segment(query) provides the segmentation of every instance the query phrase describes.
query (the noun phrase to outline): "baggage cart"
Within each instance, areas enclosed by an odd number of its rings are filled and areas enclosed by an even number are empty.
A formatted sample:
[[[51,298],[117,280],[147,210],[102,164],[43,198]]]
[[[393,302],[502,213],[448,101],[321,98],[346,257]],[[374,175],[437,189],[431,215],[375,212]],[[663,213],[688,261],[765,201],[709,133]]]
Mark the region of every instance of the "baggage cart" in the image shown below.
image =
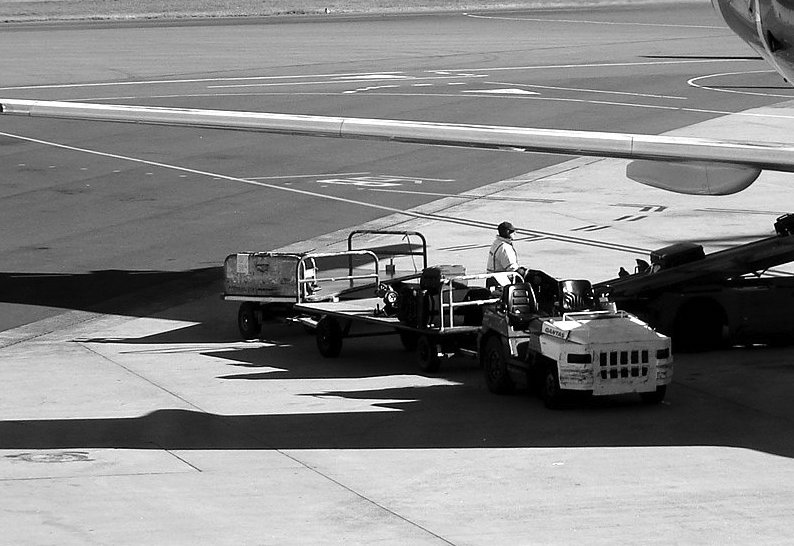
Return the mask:
[[[436,268],[426,268],[420,278],[394,285],[381,284],[378,297],[349,300],[302,302],[295,305],[295,310],[314,322],[317,348],[326,359],[340,356],[344,339],[398,334],[405,349],[415,351],[420,368],[426,372],[437,372],[443,358],[459,354],[477,357],[477,338],[481,327],[483,307],[500,301],[484,284],[488,278],[497,278],[504,284],[523,280],[518,273],[493,273],[470,275],[460,274],[445,276],[436,272]],[[434,287],[422,282],[423,277],[433,279]],[[419,312],[405,312],[409,308]]]
[[[239,303],[238,316],[238,328],[243,339],[254,339],[260,335],[262,326],[267,320],[283,320],[302,323],[309,328],[313,327],[310,321],[302,321],[293,309],[296,303],[358,298],[372,296],[382,278],[387,282],[411,277],[421,271],[416,265],[415,257],[422,256],[422,268],[427,266],[427,244],[423,234],[411,231],[357,230],[348,235],[348,251],[323,253],[311,252],[240,252],[227,256],[224,262],[224,291],[221,299]],[[404,239],[402,243],[365,248],[360,243],[363,236],[380,239],[398,236]],[[413,267],[409,270],[397,270],[394,260],[408,256]],[[380,258],[389,259],[386,271],[381,275]]]

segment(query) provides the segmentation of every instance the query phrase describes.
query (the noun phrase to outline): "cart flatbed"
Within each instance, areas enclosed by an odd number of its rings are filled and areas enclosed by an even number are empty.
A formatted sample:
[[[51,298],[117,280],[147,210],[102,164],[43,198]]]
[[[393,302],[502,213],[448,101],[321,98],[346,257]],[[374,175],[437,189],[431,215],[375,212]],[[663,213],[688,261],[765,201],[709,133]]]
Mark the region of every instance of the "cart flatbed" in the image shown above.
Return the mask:
[[[435,288],[425,289],[422,282],[400,287],[406,290],[399,296],[393,292],[395,303],[388,303],[388,291],[376,297],[317,302],[300,302],[295,304],[294,311],[301,315],[297,320],[315,329],[318,351],[325,357],[332,358],[340,355],[344,338],[398,334],[406,350],[416,351],[420,368],[427,372],[434,372],[438,370],[442,358],[458,354],[477,357],[477,340],[481,330],[481,310],[478,318],[468,311],[497,303],[500,299],[492,297],[490,290],[479,286],[467,286],[468,281],[485,281],[500,275],[505,276],[507,280],[521,276],[513,273],[467,275],[451,273],[449,277],[435,275]],[[410,301],[400,299],[412,298],[432,303],[425,314],[412,315]],[[373,325],[382,327],[378,331],[352,332],[354,326]]]
[[[374,297],[354,300],[334,301],[329,301],[295,304],[294,310],[301,313],[317,317],[328,316],[386,326],[399,330],[421,334],[446,335],[452,335],[476,333],[480,330],[480,325],[464,325],[430,329],[412,327],[401,323],[398,317],[387,315],[379,310],[383,303],[381,298]]]

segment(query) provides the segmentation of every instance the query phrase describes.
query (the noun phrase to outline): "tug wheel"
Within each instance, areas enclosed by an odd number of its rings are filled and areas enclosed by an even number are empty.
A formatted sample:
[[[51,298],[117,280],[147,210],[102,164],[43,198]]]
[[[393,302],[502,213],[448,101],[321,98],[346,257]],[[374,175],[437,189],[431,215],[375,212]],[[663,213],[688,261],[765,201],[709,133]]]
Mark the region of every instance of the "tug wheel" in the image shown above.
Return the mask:
[[[318,323],[315,331],[317,348],[323,357],[330,358],[337,358],[341,352],[343,341],[343,336],[341,326],[336,318],[329,316],[324,316]]]
[[[563,392],[560,387],[557,367],[556,362],[549,362],[546,366],[543,376],[543,381],[541,385],[541,398],[548,409],[559,409],[563,401]]]
[[[507,367],[507,363],[502,342],[498,337],[493,336],[487,340],[482,358],[483,367],[486,384],[489,390],[496,394],[506,394],[512,392],[515,386],[509,375]]]

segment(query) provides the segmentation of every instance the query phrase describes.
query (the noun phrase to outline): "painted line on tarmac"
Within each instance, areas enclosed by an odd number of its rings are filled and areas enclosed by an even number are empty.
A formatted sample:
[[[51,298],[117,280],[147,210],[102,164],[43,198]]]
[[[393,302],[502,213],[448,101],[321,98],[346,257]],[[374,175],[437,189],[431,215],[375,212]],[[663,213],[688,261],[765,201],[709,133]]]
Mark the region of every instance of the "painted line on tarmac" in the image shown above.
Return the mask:
[[[125,161],[223,180],[288,192],[296,194],[365,207],[415,218],[438,221],[470,227],[494,230],[497,224],[428,213],[422,213],[335,196],[289,187],[281,186],[233,176],[138,158],[113,153],[87,149],[10,133],[0,132],[1,136],[51,147]],[[518,233],[540,236],[562,242],[607,249],[634,254],[647,254],[651,250],[632,246],[567,236],[549,232],[519,228]]]
[[[714,87],[697,83],[701,80],[718,77],[744,75],[764,73],[771,74],[776,74],[775,70],[754,70],[756,71],[733,72],[718,73],[701,76],[693,78],[687,81],[688,86],[709,91],[726,93],[753,96],[771,97],[791,99],[794,98],[794,94],[781,94],[740,90],[736,89],[729,89],[717,86]]]
[[[124,81],[60,84],[49,84],[0,87],[0,91],[20,90],[68,89],[91,88],[122,87],[153,85],[186,84],[224,82],[264,82],[294,79],[298,80],[312,78],[357,78],[355,82],[369,81],[373,78],[413,80],[402,71],[385,71],[381,72],[291,75],[236,77],[198,78],[186,79]],[[425,71],[429,73],[443,75],[457,75],[457,77],[482,77],[483,72],[561,69],[573,69],[651,66],[736,62],[756,62],[756,59],[680,59],[633,62],[561,64],[553,65],[535,65],[496,67],[458,68],[443,70]],[[325,83],[343,83],[340,81],[331,80]]]
[[[695,25],[664,23],[650,23],[628,22],[585,20],[555,19],[522,17],[492,16],[464,13],[463,15],[470,18],[496,20],[521,21],[548,23],[583,24],[619,26],[653,27],[668,28],[705,29],[723,31],[728,30],[723,26]]]
[[[450,69],[449,72],[481,72],[535,70],[558,69],[583,69],[592,68],[596,69],[626,67],[653,66],[691,64],[717,63],[732,62],[758,62],[754,59],[741,59],[731,58],[729,59],[691,59],[656,61],[626,62],[602,63],[588,63],[568,64],[546,65],[532,65],[505,67],[471,68]]]
[[[18,344],[34,340],[49,334],[66,328],[73,327],[92,321],[105,316],[95,312],[74,310],[51,317],[49,317],[0,332],[0,349],[4,349]]]
[[[473,200],[475,199],[489,201],[523,202],[530,203],[539,203],[548,204],[570,202],[559,199],[537,198],[503,197],[490,195],[486,196],[473,195],[468,193],[454,194],[409,190],[386,189],[380,188],[368,188],[368,191],[386,193],[392,193],[408,195],[416,195],[456,199],[467,200]]]
[[[362,176],[372,174],[369,172],[348,172],[346,173],[328,173],[314,174],[292,175],[269,176],[259,177],[246,177],[247,180],[278,180],[304,178],[315,178],[325,176]]]
[[[517,83],[511,83],[486,81],[484,83],[493,85],[523,87],[527,87],[535,89],[542,89],[590,93],[607,94],[642,97],[647,98],[656,98],[676,100],[688,100],[688,97],[652,94],[627,92],[623,91],[603,90],[583,88],[574,88]]]
[[[291,79],[315,78],[320,77],[355,78],[375,76],[392,76],[397,77],[405,73],[398,71],[392,72],[386,71],[382,72],[327,74],[295,75],[236,77],[183,79],[167,80],[155,80],[108,82],[80,83],[66,84],[49,84],[21,86],[0,87],[0,90],[25,90],[48,89],[62,89],[119,86],[152,85],[170,84],[201,83],[230,81],[245,81]]]
[[[540,95],[502,95],[487,93],[469,93],[465,94],[447,93],[408,93],[380,92],[376,96],[385,97],[460,98],[464,97],[503,100],[527,100],[557,102],[563,102],[604,106],[651,109],[684,112],[700,114],[725,116],[729,115],[765,119],[794,119],[794,115],[764,113],[751,110],[737,112],[698,108],[613,101],[544,96]],[[302,92],[293,93],[285,92],[265,92],[263,93],[230,93],[162,95],[152,96],[133,96],[95,97],[70,99],[63,102],[109,101],[155,99],[225,97],[287,96],[356,96],[352,94],[345,95],[337,92],[316,92],[312,93]],[[793,94],[784,98],[794,98]]]
[[[462,78],[483,78],[488,76],[485,73],[480,75],[427,76],[426,77],[404,76],[387,76],[379,78],[373,78],[365,80],[356,79],[323,80],[319,81],[299,82],[279,82],[275,83],[269,82],[237,84],[213,85],[207,85],[206,89],[245,88],[253,87],[292,86],[319,85],[348,84],[352,83],[359,84],[363,82],[406,82],[453,80],[459,80]]]

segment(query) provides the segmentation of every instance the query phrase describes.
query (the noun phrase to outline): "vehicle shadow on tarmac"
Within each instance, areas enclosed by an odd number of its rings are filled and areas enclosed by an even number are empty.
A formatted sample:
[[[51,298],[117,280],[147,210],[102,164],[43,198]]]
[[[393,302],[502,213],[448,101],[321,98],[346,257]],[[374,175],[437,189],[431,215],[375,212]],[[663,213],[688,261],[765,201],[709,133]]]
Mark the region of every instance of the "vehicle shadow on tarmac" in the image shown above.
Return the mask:
[[[185,292],[194,291],[198,288],[210,285],[222,278],[222,269],[217,266],[183,271],[156,271],[104,270],[81,273],[58,273],[0,272],[0,303],[5,303],[136,316],[145,316],[155,309],[173,305],[164,296],[178,294],[183,298]]]
[[[160,409],[139,417],[117,418],[8,420],[0,422],[0,449],[126,448],[131,449],[178,449],[471,448],[638,446],[734,446],[794,458],[794,424],[790,402],[794,349],[736,350],[676,356],[675,379],[663,404],[654,406],[643,405],[635,395],[574,402],[562,411],[547,410],[537,398],[522,390],[506,397],[488,393],[476,359],[454,358],[444,363],[438,375],[420,375],[414,354],[403,351],[396,336],[347,340],[340,359],[324,359],[317,353],[314,338],[295,325],[267,324],[264,343],[241,343],[236,325],[236,306],[220,300],[220,271],[215,268],[178,273],[155,272],[99,272],[82,276],[43,278],[37,275],[0,274],[3,287],[0,300],[66,306],[75,298],[73,309],[90,309],[93,304],[60,292],[74,286],[77,294],[105,278],[110,285],[138,280],[144,281],[142,289],[121,299],[95,303],[125,316],[150,316],[154,307],[158,318],[189,321],[191,325],[140,337],[79,339],[80,343],[129,345],[128,353],[173,353],[175,346],[198,345],[197,353],[225,363],[228,371],[213,378],[220,382],[292,381],[328,379],[328,391],[302,392],[297,396],[354,400],[357,411],[338,413],[259,414],[225,415],[179,409]],[[339,390],[344,379],[369,379],[375,390],[364,390],[354,383],[353,390]],[[393,387],[392,375],[414,378],[407,387]]]
[[[780,407],[764,408],[741,396],[747,384],[726,390],[720,385],[720,374],[727,374],[730,381],[738,381],[736,360],[730,351],[705,355],[683,355],[677,359],[677,377],[662,405],[643,405],[635,395],[575,402],[562,411],[547,410],[538,399],[524,391],[504,397],[488,393],[475,359],[455,358],[447,361],[430,385],[347,391],[333,390],[303,393],[299,396],[361,400],[374,410],[339,413],[222,415],[179,409],[161,409],[139,417],[119,418],[20,420],[0,422],[0,449],[126,448],[131,449],[282,449],[489,448],[668,446],[732,446],[794,458],[794,427],[785,395]],[[386,376],[419,377],[413,355],[402,351],[397,339],[368,338],[351,341],[339,359],[324,359],[316,353],[313,339],[296,328],[281,326],[274,330],[276,343],[258,347],[200,353],[225,360],[236,373],[215,377],[220,381],[275,381],[313,379],[382,378]],[[791,352],[765,351],[767,367],[790,356]],[[763,364],[738,363],[739,369],[754,375]],[[144,343],[143,339],[129,339],[130,344]],[[791,366],[786,365],[782,373],[790,375]]]

